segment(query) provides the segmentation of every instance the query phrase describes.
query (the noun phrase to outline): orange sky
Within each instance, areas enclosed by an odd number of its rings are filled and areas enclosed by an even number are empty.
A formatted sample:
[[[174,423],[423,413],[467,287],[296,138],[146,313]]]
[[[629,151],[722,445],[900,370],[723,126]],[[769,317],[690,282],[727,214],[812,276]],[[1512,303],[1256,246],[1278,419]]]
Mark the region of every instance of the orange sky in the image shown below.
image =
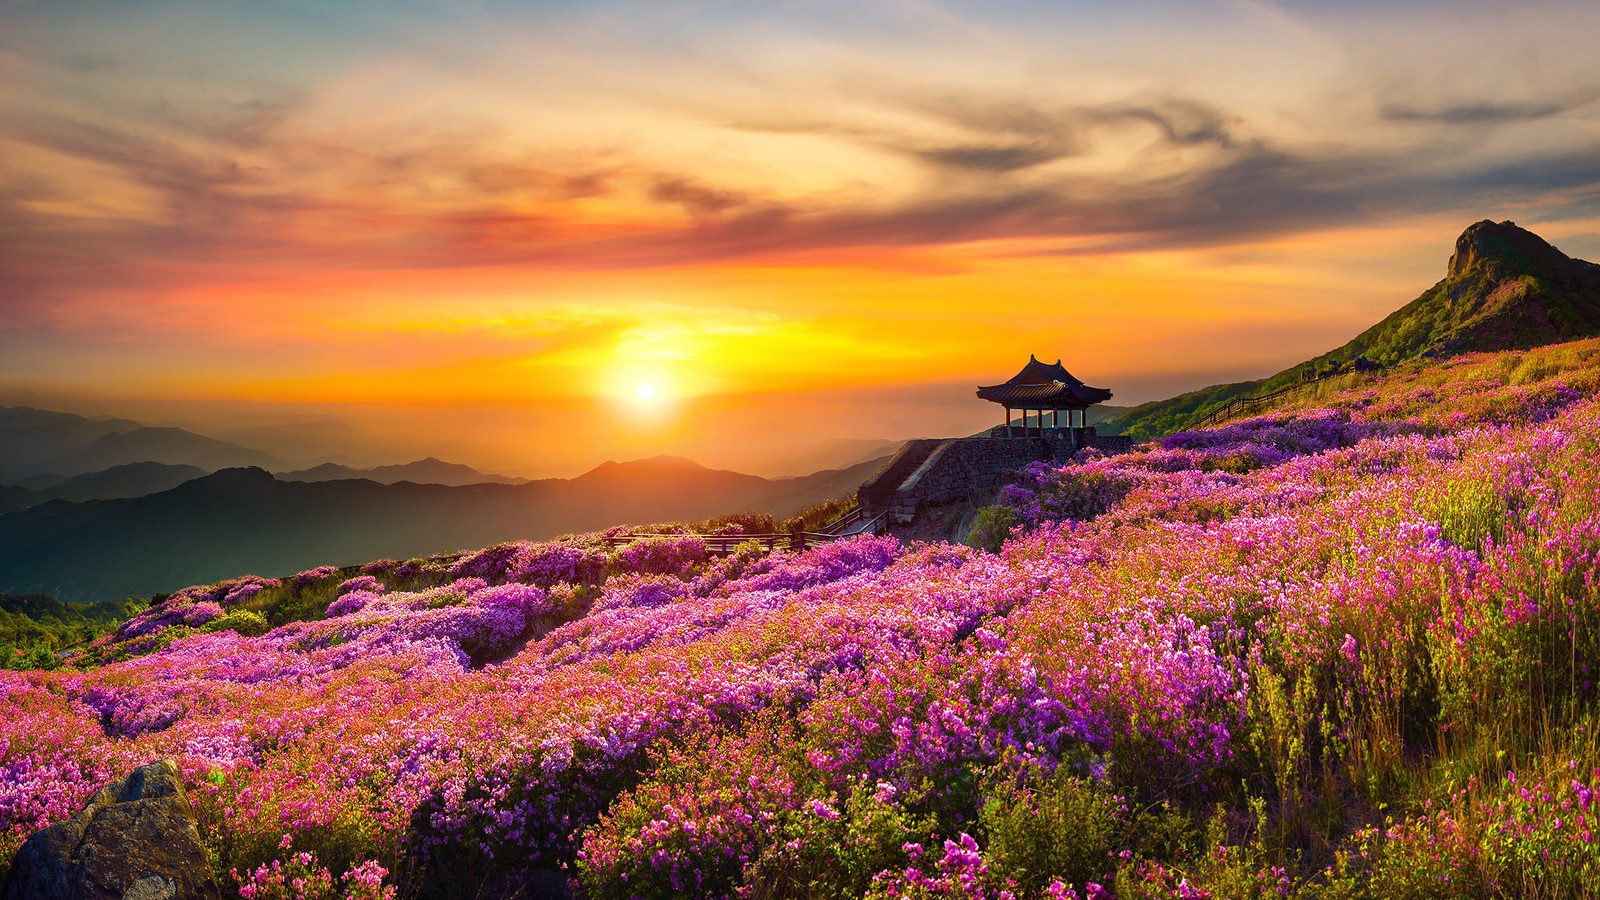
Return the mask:
[[[1454,235],[1477,218],[1513,218],[1575,255],[1600,258],[1600,65],[1586,46],[1600,19],[1591,5],[1553,3],[1519,7],[1401,4],[1343,9],[1247,1],[1100,9],[1070,4],[622,4],[341,4],[337,10],[100,3],[6,7],[0,25],[0,402],[172,422],[219,435],[249,434],[298,462],[337,456],[370,465],[432,454],[512,474],[571,474],[602,460],[668,452],[769,475],[851,455],[843,441],[967,433],[997,419],[971,388],[1008,377],[1034,352],[1132,404],[1221,380],[1262,376],[1343,342],[1441,277]]]

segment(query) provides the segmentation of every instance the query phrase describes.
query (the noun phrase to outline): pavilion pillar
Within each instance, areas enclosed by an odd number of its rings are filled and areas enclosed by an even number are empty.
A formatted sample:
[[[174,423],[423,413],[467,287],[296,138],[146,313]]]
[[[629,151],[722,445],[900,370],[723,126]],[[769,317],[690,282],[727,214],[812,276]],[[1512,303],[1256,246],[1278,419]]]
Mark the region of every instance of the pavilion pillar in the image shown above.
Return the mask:
[[[1003,408],[1004,412],[1003,427],[1004,425],[1004,435],[1009,438],[1011,435],[1011,410],[1008,406]]]

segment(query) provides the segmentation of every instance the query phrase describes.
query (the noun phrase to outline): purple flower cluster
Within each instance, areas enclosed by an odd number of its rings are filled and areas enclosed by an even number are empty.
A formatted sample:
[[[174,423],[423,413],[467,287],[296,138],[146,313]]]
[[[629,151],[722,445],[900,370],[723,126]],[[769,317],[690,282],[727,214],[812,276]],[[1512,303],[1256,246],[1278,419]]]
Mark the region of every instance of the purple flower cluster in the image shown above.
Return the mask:
[[[337,567],[325,565],[306,570],[296,574],[289,579],[289,584],[297,590],[302,590],[320,581],[339,575],[341,570]]]
[[[217,618],[228,608],[243,603],[268,588],[279,588],[281,581],[249,575],[208,586],[186,588],[125,622],[116,632],[114,641],[126,641],[154,636],[170,627],[178,625],[198,626]]]
[[[620,570],[642,574],[684,576],[708,560],[709,552],[702,538],[697,535],[663,535],[638,540],[619,549],[615,555],[615,564]]]
[[[511,581],[528,583],[547,588],[559,583],[595,583],[604,579],[607,554],[591,548],[562,542],[536,543],[521,541],[497,545],[467,556],[452,565],[449,571],[453,577],[478,577],[494,584]]]

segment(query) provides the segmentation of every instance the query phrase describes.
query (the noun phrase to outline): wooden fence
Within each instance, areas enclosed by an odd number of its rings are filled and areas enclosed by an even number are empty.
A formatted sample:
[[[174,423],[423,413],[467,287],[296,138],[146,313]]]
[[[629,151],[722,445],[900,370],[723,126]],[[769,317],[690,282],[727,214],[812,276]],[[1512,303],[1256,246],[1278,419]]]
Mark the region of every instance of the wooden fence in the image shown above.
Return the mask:
[[[1284,395],[1332,377],[1360,372],[1371,372],[1380,370],[1377,365],[1369,362],[1359,367],[1331,369],[1318,373],[1311,377],[1263,395],[1234,398],[1188,428],[1193,429],[1205,428],[1228,421],[1238,416],[1256,414]]]

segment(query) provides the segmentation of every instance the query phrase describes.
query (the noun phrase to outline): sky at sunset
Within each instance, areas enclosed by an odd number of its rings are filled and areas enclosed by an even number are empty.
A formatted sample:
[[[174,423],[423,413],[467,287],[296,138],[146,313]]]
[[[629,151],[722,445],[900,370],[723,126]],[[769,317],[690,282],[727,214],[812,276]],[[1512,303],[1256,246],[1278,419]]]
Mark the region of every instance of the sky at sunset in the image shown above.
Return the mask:
[[[854,440],[966,434],[999,421],[972,388],[1010,377],[1033,352],[1131,404],[1220,381],[1263,376],[1341,343],[1441,278],[1456,234],[1479,218],[1513,219],[1575,256],[1600,260],[1600,3],[1200,3],[1106,5],[1052,2],[220,2],[0,2],[0,403],[126,417],[265,441],[274,452],[375,464],[433,455],[515,475],[573,474],[602,461],[672,453],[761,474],[796,473]]]

